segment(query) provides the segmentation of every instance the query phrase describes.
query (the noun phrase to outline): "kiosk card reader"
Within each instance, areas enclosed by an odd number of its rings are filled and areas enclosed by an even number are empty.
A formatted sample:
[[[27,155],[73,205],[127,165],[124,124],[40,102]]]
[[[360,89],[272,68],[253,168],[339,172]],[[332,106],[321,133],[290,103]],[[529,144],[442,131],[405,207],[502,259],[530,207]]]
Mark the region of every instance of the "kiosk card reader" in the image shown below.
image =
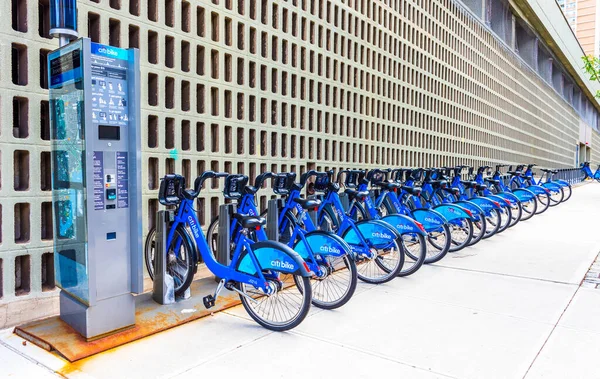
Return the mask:
[[[141,177],[139,51],[135,49],[122,49],[94,43],[86,38],[82,38],[48,54],[50,90],[52,161],[52,185],[54,224],[54,241],[56,280],[60,289],[60,317],[86,338],[92,339],[135,324],[135,306],[133,294],[143,292],[142,273]]]

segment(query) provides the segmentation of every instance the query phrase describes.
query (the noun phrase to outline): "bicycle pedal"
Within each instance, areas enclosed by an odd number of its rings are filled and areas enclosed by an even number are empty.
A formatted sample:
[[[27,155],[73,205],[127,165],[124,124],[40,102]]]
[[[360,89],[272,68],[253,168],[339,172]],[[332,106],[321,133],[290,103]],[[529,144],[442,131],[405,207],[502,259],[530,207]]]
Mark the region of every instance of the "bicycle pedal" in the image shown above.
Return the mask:
[[[208,295],[204,297],[203,298],[203,302],[206,309],[209,309],[215,306],[215,299],[213,295]]]

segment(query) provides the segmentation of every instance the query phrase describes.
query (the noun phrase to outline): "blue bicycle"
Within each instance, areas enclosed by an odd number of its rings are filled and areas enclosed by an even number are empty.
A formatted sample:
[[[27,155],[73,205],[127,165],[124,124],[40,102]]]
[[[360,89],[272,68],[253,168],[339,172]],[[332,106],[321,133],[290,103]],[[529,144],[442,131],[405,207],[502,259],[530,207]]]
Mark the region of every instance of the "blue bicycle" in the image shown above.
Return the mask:
[[[434,195],[439,189],[447,187],[447,181],[443,180],[437,180],[431,179],[435,170],[418,168],[420,169],[408,170],[405,182],[399,197],[414,211],[419,209],[434,210],[438,212],[447,220],[451,235],[451,239],[450,252],[456,252],[468,246],[473,245],[481,240],[485,230],[485,218],[483,214],[483,210],[475,205],[468,202],[456,202],[456,204]],[[421,186],[416,186],[419,181]]]
[[[536,182],[532,168],[538,165],[535,164],[528,164],[523,175],[525,183],[530,186],[535,185],[541,186],[549,191],[550,201],[549,206],[555,206],[561,203],[564,199],[564,195],[563,186],[557,182],[549,181],[543,182],[540,177],[540,180]],[[543,168],[542,171],[547,172]]]
[[[206,171],[194,181],[194,189],[186,189],[185,178],[179,175],[167,175],[162,179],[159,191],[159,200],[161,204],[175,207],[173,220],[167,227],[168,234],[166,240],[166,272],[174,279],[176,295],[180,295],[190,286],[198,263],[202,259],[208,269],[217,277],[221,279],[214,294],[204,297],[204,303],[207,308],[213,307],[222,288],[237,292],[245,309],[254,320],[265,328],[276,331],[284,331],[295,327],[303,321],[310,308],[312,292],[309,279],[312,275],[308,266],[299,255],[287,246],[275,241],[254,242],[248,235],[250,230],[256,230],[267,223],[264,218],[236,213],[233,216],[241,226],[239,233],[232,237],[231,241],[235,246],[230,264],[226,266],[216,261],[203,234],[193,206],[205,180],[224,177],[229,174]],[[149,274],[153,275],[153,262],[156,235],[154,231],[147,237],[145,255]]]
[[[406,256],[403,268],[399,276],[408,276],[416,272],[424,264],[427,257],[428,249],[426,240],[427,232],[422,224],[406,214],[401,214],[397,212],[386,212],[383,202],[392,188],[398,188],[398,184],[388,182],[387,176],[391,173],[391,169],[375,169],[367,172],[363,171],[342,170],[338,174],[337,182],[341,183],[342,175],[345,175],[344,185],[350,202],[347,213],[351,217],[356,220],[364,219],[381,220],[393,226],[402,237]],[[356,194],[367,190],[368,196],[356,196]],[[443,221],[439,220],[438,229],[443,231]],[[378,199],[372,199],[370,195],[377,195]],[[368,186],[371,185],[372,190],[370,192]],[[381,187],[381,194],[378,193]],[[436,237],[444,237],[436,235]]]
[[[347,303],[354,294],[357,283],[357,270],[351,248],[339,236],[319,230],[308,232],[295,224],[290,238],[280,239],[302,257],[313,274],[310,279],[312,290],[312,304],[322,309],[335,309]],[[253,186],[248,185],[248,177],[240,174],[230,174],[225,181],[224,198],[237,201],[236,208],[238,213],[257,217],[259,213],[255,200],[255,195],[266,180],[272,178],[275,194],[286,195],[285,184],[288,179],[287,174],[274,174],[270,172],[266,172],[257,176]],[[214,254],[217,250],[217,240],[219,225],[219,217],[215,217],[206,233],[209,245]],[[258,227],[251,232],[249,237],[256,241],[267,241],[267,234],[263,227]],[[230,235],[234,236],[241,232],[242,226],[234,217],[230,227]],[[305,209],[316,205],[312,202],[304,202],[298,198],[299,204]]]
[[[522,214],[519,221],[526,221],[535,215],[537,211],[537,199],[535,194],[531,191],[527,189],[521,188],[510,189],[504,182],[504,176],[500,170],[503,167],[507,166],[500,164],[496,166],[495,171],[492,175],[492,178],[484,179],[488,184],[488,190],[493,194],[506,197],[510,199],[511,195],[516,197],[520,203]]]
[[[305,230],[311,232],[318,229],[330,231],[339,236],[348,244],[353,252],[358,272],[358,278],[366,283],[377,284],[388,282],[399,275],[403,267],[405,256],[402,245],[402,236],[389,224],[376,220],[365,220],[356,222],[346,215],[338,193],[340,186],[330,180],[331,172],[319,172],[312,170],[300,176],[300,183],[295,183],[291,173],[285,186],[287,193],[284,204],[280,212],[279,221],[280,234],[282,238],[293,238],[293,232],[298,224]],[[300,196],[302,190],[313,176],[316,180],[310,183],[310,189],[324,198],[319,202],[314,199],[304,199]],[[314,220],[309,216],[309,210],[315,211]]]
[[[550,197],[550,190],[541,186],[537,185],[528,185],[526,180],[531,178],[526,177],[523,171],[526,165],[518,165],[515,171],[512,171],[512,165],[507,172],[509,174],[512,176],[509,182],[510,188],[514,190],[517,189],[526,189],[534,193],[538,203],[537,207],[536,214],[540,214],[545,212],[549,207],[551,202]]]
[[[598,167],[595,173],[592,173],[590,166],[590,162],[585,162],[581,164],[581,170],[584,172],[585,176],[583,179],[584,181],[589,178],[590,179],[600,182],[600,165],[598,165]]]

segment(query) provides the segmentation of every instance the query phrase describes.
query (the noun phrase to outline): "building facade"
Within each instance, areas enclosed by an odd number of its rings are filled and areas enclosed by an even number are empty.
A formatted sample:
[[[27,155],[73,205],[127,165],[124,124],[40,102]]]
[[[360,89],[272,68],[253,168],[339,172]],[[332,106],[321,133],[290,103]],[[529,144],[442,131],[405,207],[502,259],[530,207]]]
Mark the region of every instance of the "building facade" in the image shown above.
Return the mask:
[[[141,49],[142,131],[145,230],[151,227],[158,207],[157,192],[161,175],[176,172],[192,179],[206,169],[244,173],[252,177],[264,170],[277,172],[348,167],[426,167],[459,164],[523,163],[534,162],[546,167],[573,167],[581,157],[599,161],[598,104],[592,96],[596,88],[579,71],[572,56],[584,54],[574,40],[559,40],[536,10],[537,1],[450,0],[79,0],[79,33],[103,44]],[[10,15],[11,24],[0,31],[0,142],[0,328],[58,312],[53,270],[49,126],[46,57],[58,44],[48,35],[48,2],[34,0],[0,1],[0,15]],[[212,186],[203,191],[197,205],[200,220],[207,226],[222,200],[218,187]],[[265,190],[260,193],[260,204],[264,206],[270,193]],[[567,26],[558,6],[551,11]]]
[[[599,20],[600,0],[556,0],[563,11],[568,22],[575,33],[586,55],[598,56],[600,51],[600,35]]]

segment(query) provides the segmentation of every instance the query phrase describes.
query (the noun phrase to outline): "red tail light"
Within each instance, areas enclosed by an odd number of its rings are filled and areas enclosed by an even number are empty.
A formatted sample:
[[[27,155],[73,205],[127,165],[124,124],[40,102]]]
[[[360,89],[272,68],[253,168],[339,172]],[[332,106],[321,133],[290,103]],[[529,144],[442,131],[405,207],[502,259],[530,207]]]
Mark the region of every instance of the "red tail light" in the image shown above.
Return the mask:
[[[422,224],[416,221],[415,222],[416,224],[421,231],[426,232],[426,231]]]
[[[500,207],[500,204],[498,202],[494,201],[491,201],[498,207]]]
[[[473,215],[471,211],[467,209],[465,209],[465,211],[469,216],[473,217]]]

